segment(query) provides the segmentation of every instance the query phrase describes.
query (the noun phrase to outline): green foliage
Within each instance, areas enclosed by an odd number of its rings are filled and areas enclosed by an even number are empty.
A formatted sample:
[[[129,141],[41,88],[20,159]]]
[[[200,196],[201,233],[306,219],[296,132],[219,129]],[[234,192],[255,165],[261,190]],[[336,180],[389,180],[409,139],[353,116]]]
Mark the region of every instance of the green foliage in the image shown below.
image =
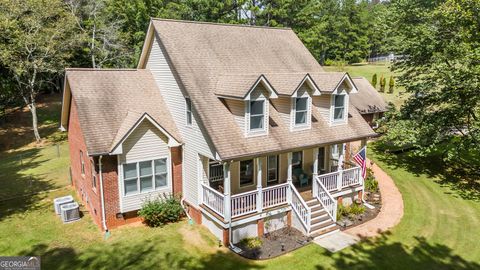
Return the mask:
[[[162,226],[167,223],[176,222],[180,220],[184,216],[184,211],[181,205],[180,199],[173,195],[165,195],[165,196],[157,198],[153,200],[147,200],[142,206],[138,213],[145,221],[148,226],[155,227]]]
[[[366,190],[370,192],[377,192],[379,187],[378,186],[378,182],[375,178],[374,174],[371,168],[367,168],[367,174],[364,185]]]
[[[377,73],[373,74],[372,78],[371,83],[375,89],[377,86],[377,74],[375,74]]]
[[[398,123],[389,123],[389,131],[403,144],[413,144],[417,154],[425,156],[432,152],[439,150],[443,151],[444,160],[452,165],[456,164],[460,167],[470,167],[479,172],[480,166],[474,165],[463,156],[465,152],[480,152],[480,95],[478,94],[480,73],[480,43],[478,36],[480,29],[480,2],[471,0],[425,1],[406,0],[391,2],[394,11],[392,19],[396,25],[396,34],[400,40],[399,49],[400,53],[409,57],[394,64],[394,68],[399,71],[398,84],[404,86],[410,96],[392,120]],[[451,143],[451,147],[441,148],[445,142]]]
[[[245,238],[240,241],[240,243],[241,245],[250,249],[260,248],[262,244],[262,240],[257,237],[248,237],[250,238]]]
[[[395,84],[394,77],[392,76],[390,76],[389,83],[389,93],[393,93],[394,92],[394,88]]]
[[[379,91],[381,92],[385,92],[386,80],[383,74],[382,74],[380,78],[380,87]]]
[[[352,204],[348,206],[344,206],[343,204],[339,204],[337,208],[337,220],[339,220],[343,217],[353,217],[357,215],[362,214],[364,213],[366,209],[364,208],[366,207],[361,204],[353,203]]]

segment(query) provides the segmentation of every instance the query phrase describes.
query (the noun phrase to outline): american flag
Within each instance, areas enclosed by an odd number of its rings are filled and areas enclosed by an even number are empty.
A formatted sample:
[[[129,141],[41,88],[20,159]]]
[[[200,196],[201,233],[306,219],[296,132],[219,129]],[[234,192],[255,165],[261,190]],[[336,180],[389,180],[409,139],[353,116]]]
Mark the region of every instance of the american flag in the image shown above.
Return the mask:
[[[364,146],[358,153],[353,156],[353,158],[357,164],[361,166],[362,172],[362,176],[364,180],[366,177],[366,146]]]

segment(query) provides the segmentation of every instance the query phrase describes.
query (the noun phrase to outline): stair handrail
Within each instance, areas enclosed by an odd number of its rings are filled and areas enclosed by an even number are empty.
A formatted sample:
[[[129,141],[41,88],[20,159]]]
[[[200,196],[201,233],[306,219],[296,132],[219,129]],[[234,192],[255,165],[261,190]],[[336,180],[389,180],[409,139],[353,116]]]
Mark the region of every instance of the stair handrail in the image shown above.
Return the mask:
[[[317,176],[315,179],[314,184],[318,185],[317,191],[314,195],[321,204],[333,221],[336,222],[337,220],[336,216],[337,208],[337,202],[326,188],[322,183]],[[321,192],[324,192],[327,196],[330,202],[332,203],[328,206],[326,205],[321,198],[320,195]],[[333,209],[328,209],[330,208],[329,206],[331,205]]]
[[[290,189],[292,193],[292,199],[290,202],[292,208],[299,218],[302,223],[305,227],[308,233],[310,230],[311,210],[298,192],[295,187],[291,182],[290,184]],[[294,196],[300,202],[307,214],[306,215],[306,220],[303,219],[301,213],[298,212],[298,210],[293,203],[293,198]]]

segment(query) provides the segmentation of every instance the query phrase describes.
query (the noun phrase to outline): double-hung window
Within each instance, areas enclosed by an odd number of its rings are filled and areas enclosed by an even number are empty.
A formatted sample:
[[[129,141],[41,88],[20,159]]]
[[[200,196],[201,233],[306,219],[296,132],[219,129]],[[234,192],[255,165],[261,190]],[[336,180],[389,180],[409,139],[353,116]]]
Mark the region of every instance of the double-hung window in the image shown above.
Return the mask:
[[[307,124],[308,110],[308,97],[298,97],[300,98],[295,98],[295,117],[294,121],[296,126],[299,125],[305,125]]]
[[[156,189],[162,188],[167,186],[167,179],[168,175],[167,166],[167,160],[166,158],[160,159],[138,162],[123,164],[123,170],[124,192],[125,195],[128,195],[152,191]]]
[[[185,98],[186,108],[186,124],[189,126],[193,125],[192,124],[192,106],[190,98]]]
[[[333,121],[343,121],[345,118],[345,95],[334,95],[333,110]]]
[[[250,107],[250,125],[249,127],[250,131],[261,131],[265,129],[265,100],[261,99],[263,100],[258,100],[250,101],[249,105]]]
[[[267,164],[268,172],[268,176],[267,185],[270,184],[278,183],[278,155],[274,155],[272,156],[268,156]]]

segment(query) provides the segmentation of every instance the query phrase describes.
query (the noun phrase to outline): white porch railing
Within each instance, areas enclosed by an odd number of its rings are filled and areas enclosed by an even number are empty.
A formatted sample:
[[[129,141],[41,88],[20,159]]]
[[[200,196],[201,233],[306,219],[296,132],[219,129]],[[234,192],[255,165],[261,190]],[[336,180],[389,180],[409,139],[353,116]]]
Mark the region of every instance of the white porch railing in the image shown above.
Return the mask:
[[[313,189],[314,193],[313,195],[319,200],[323,207],[327,212],[334,222],[336,222],[337,202],[331,195],[326,188],[319,179],[318,175],[315,179],[314,177],[313,185],[314,185]]]
[[[342,187],[345,187],[359,184],[361,183],[360,176],[361,171],[360,167],[356,167],[344,170],[343,169],[342,178]]]
[[[276,206],[287,203],[288,182],[283,184],[277,185],[265,188],[262,190],[263,198],[263,208],[275,207]]]
[[[232,217],[235,217],[257,212],[257,205],[258,193],[257,189],[252,191],[239,194],[238,194],[231,196],[231,209]]]
[[[311,210],[304,201],[301,196],[296,189],[293,184],[290,183],[291,197],[291,206],[294,211],[297,215],[302,223],[305,227],[305,228],[308,233],[310,231],[310,227],[311,221],[310,223],[311,215]]]
[[[203,194],[202,198],[203,204],[204,204],[213,211],[223,217],[225,212],[225,195],[204,184],[202,184]]]
[[[322,184],[325,186],[328,191],[334,190],[338,188],[338,181],[340,174],[339,170],[335,172],[333,172],[325,174],[319,175],[318,177]]]
[[[352,168],[329,173],[327,174],[323,174],[318,176],[319,181],[324,185],[327,191],[340,190],[346,187],[361,184],[361,180],[360,175],[361,170],[359,166]]]

